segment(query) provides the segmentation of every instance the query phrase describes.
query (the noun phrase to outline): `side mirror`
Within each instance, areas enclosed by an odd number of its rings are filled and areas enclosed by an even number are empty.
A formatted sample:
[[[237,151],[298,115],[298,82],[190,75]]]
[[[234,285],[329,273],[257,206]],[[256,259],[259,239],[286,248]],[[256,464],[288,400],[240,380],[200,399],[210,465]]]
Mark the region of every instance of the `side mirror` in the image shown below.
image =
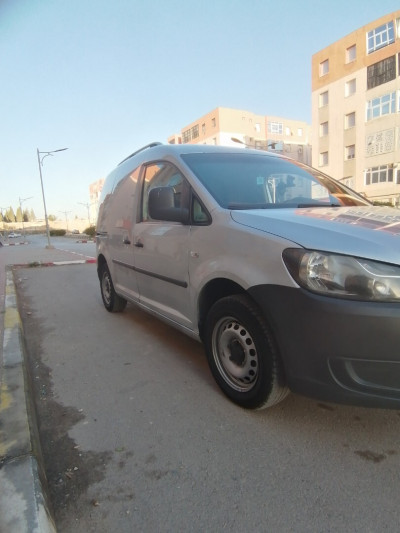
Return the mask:
[[[175,195],[173,187],[157,187],[150,190],[148,198],[148,211],[151,218],[155,220],[159,220],[175,222],[180,222],[183,224],[187,224],[189,220],[189,211],[187,208],[179,207],[175,207]]]

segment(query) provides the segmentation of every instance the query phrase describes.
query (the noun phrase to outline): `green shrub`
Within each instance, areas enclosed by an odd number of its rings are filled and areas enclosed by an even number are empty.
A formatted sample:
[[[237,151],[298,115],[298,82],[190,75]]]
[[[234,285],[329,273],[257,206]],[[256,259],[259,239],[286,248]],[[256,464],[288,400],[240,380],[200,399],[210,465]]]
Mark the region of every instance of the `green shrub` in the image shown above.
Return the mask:
[[[96,233],[96,228],[95,226],[91,226],[87,228],[86,228],[83,233],[91,237],[94,237]]]
[[[50,232],[50,236],[65,236],[66,232],[66,230],[62,229],[51,229]]]

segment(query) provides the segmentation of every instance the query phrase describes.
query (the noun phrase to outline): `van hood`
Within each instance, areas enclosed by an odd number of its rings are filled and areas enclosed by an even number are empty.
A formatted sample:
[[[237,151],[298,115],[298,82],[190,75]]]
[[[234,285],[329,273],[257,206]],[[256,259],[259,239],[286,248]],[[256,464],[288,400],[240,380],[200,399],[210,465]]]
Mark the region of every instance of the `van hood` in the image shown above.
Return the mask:
[[[304,248],[339,253],[393,263],[400,264],[400,211],[394,208],[369,206],[359,206],[355,207],[341,207],[293,208],[257,210],[231,210],[231,217],[236,223],[284,238]]]

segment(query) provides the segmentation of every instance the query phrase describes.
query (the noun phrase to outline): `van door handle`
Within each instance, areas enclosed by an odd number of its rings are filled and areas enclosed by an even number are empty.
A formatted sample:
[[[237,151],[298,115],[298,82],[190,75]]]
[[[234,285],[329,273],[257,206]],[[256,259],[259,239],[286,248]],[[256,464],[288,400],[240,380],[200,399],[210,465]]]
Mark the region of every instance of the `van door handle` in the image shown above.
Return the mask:
[[[123,240],[123,244],[129,245],[130,243],[131,245],[131,242],[128,237],[125,237]]]
[[[134,244],[135,247],[142,248],[144,247],[143,243],[140,241],[136,241]]]

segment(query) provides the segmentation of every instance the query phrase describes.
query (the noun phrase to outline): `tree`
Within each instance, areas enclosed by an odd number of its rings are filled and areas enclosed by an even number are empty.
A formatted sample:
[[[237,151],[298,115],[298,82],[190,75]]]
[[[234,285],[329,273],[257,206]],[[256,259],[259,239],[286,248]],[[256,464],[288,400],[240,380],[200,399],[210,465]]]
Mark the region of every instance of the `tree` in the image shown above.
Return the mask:
[[[21,222],[23,221],[23,216],[22,211],[20,206],[18,206],[16,214],[16,221],[20,223]]]
[[[29,221],[36,221],[36,216],[33,210],[34,209],[31,209],[29,215]]]
[[[16,218],[13,210],[11,206],[7,209],[6,214],[6,218],[8,222],[15,222],[16,220]]]
[[[48,220],[52,221],[52,222],[56,220],[56,216],[52,214],[51,213],[48,217]]]

